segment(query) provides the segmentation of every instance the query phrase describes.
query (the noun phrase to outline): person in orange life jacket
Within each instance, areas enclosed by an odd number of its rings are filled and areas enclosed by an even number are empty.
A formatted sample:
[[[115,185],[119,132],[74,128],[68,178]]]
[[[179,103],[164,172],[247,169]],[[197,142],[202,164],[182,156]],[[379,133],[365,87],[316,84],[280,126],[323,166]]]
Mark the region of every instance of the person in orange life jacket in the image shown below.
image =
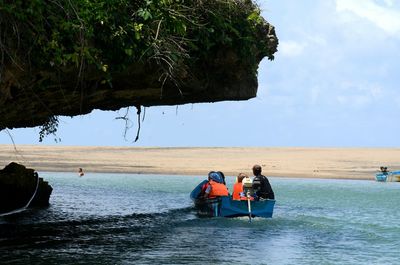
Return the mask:
[[[208,182],[206,182],[206,183],[202,185],[200,193],[198,197],[204,197],[205,193],[205,192],[209,186],[210,184],[210,179],[211,181],[210,174],[214,171],[210,171],[212,172],[209,172],[208,177]]]
[[[204,197],[205,192],[209,186],[210,185],[211,175],[213,173],[218,173],[221,178],[216,175],[213,175],[215,181],[219,182],[223,181],[223,177],[222,179],[223,173],[221,172],[210,171],[208,174],[208,182],[202,185],[201,190],[199,196],[200,197]]]
[[[209,179],[209,184],[205,191],[204,198],[214,198],[220,196],[228,196],[229,194],[227,187],[222,183],[223,181],[221,175],[216,172],[210,172],[209,175],[210,181]]]
[[[244,197],[245,199],[245,196],[243,192],[243,184],[242,182],[245,177],[249,177],[246,174],[242,173],[240,173],[237,178],[237,182],[235,183],[233,187],[233,191],[232,196],[233,200],[240,200]]]
[[[254,198],[253,196],[247,197],[247,194],[245,194],[244,185],[243,181],[245,180],[243,179],[250,179],[248,175],[243,173],[240,173],[237,178],[237,182],[234,184],[233,188],[232,199],[235,200],[246,200],[251,199],[249,200],[254,200]]]
[[[261,166],[257,165],[253,165],[253,173],[255,177],[254,177],[252,186],[254,191],[255,191],[255,196],[258,201],[260,199],[258,198],[269,199],[274,199],[274,193],[270,184],[268,180],[265,176],[261,174],[262,170]]]

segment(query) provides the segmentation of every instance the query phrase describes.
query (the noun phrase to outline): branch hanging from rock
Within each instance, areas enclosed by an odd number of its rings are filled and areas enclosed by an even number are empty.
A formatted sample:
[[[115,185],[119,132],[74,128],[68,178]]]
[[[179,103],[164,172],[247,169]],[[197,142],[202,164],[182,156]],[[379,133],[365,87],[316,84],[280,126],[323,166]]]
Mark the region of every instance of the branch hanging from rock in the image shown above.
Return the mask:
[[[128,131],[132,126],[128,125],[133,123],[132,122],[129,117],[128,114],[129,114],[129,110],[130,108],[128,107],[124,116],[120,116],[115,118],[117,120],[122,120],[125,122],[124,133],[124,137],[126,141],[127,130]],[[141,107],[140,105],[136,105],[135,107],[137,110],[137,122],[138,126],[136,136],[134,141],[132,142],[137,142],[139,138],[141,127],[141,118],[140,120],[141,112]],[[144,115],[143,117],[143,122],[144,120]]]

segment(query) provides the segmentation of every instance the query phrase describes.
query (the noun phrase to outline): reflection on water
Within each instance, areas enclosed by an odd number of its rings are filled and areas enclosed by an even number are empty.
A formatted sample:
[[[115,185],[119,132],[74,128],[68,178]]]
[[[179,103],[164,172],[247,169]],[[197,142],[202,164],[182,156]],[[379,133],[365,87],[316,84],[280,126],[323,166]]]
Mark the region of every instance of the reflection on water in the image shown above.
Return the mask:
[[[64,173],[42,173],[49,180],[54,189],[50,207],[46,209],[33,209],[0,219],[0,251],[1,263],[20,264],[251,264],[400,264],[397,248],[400,242],[398,238],[400,229],[397,223],[400,217],[400,213],[396,210],[400,186],[396,183],[379,183],[364,181],[270,179],[277,197],[276,210],[272,219],[255,218],[251,224],[247,218],[199,218],[189,199],[189,192],[203,177],[86,174],[84,179]],[[233,178],[228,177],[228,187],[232,186]]]

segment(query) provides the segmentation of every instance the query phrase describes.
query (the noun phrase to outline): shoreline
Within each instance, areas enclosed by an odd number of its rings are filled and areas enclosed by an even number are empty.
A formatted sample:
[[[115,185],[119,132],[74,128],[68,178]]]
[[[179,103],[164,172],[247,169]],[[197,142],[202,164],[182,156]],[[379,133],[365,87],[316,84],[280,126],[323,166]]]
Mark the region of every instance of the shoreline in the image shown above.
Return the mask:
[[[400,148],[329,148],[277,147],[127,147],[82,146],[16,145],[16,152],[13,145],[0,145],[0,169],[12,162],[17,162],[37,171],[56,172],[76,172],[79,167],[83,168],[85,172],[108,173],[157,174],[199,176],[206,176],[208,172],[212,170],[224,172],[228,176],[236,176],[241,172],[251,175],[251,169],[254,164],[260,164],[263,168],[263,174],[269,177],[340,179],[373,179],[381,166],[387,166],[390,171],[400,169],[400,160],[395,158],[400,157]]]

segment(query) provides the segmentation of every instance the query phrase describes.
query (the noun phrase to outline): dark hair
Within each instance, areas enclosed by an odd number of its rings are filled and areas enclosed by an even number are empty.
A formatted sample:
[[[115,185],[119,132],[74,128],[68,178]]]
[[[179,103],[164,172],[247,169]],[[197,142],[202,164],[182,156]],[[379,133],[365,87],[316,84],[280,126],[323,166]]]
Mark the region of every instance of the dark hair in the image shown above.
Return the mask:
[[[239,173],[238,178],[237,176],[237,180],[239,183],[242,182],[245,177],[248,177],[243,173]]]
[[[222,177],[223,183],[223,184],[227,184],[225,182],[225,176],[223,172],[219,171],[216,172]]]
[[[257,165],[254,165],[252,169],[253,169],[254,176],[255,175],[261,174],[262,170],[261,166],[256,164]]]
[[[219,171],[217,171],[218,175],[219,173],[224,180],[225,178],[225,176],[223,172]]]

